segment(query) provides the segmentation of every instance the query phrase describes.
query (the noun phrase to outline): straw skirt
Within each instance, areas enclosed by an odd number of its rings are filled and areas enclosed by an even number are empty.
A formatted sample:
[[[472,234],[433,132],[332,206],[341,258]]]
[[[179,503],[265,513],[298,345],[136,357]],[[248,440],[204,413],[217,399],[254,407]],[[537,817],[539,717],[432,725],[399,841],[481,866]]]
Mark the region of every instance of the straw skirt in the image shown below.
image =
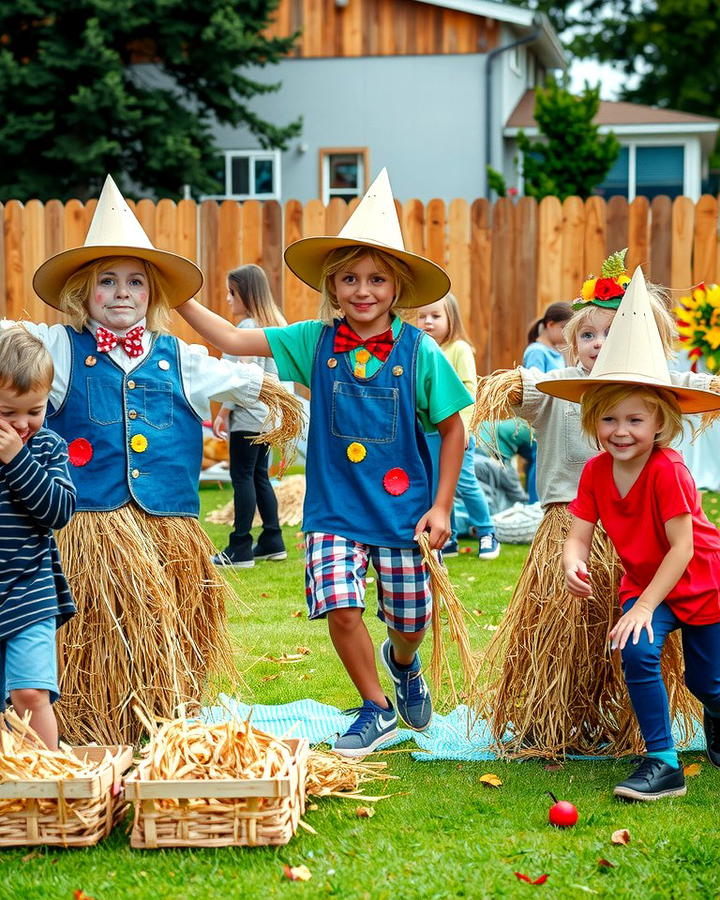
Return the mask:
[[[622,570],[617,555],[602,528],[596,528],[588,567],[594,594],[591,598],[576,598],[566,592],[562,559],[563,545],[572,519],[564,503],[549,506],[539,527],[506,612],[484,656],[480,674],[480,712],[488,717],[491,730],[503,753],[512,756],[558,757],[567,754],[615,755],[642,752],[643,743],[632,711],[622,675],[619,653],[609,653],[608,635],[621,613],[617,599]],[[682,653],[677,633],[666,642],[662,664],[673,718],[677,715],[686,734],[700,708],[684,686]]]
[[[147,716],[172,717],[179,703],[198,704],[210,673],[231,673],[233,668],[226,616],[227,586],[210,561],[214,548],[194,518],[150,516],[131,503],[111,512],[78,512],[67,526],[55,534],[78,613],[58,633],[61,700],[56,704],[61,737],[71,743],[136,743],[144,730],[132,707],[140,706]]]

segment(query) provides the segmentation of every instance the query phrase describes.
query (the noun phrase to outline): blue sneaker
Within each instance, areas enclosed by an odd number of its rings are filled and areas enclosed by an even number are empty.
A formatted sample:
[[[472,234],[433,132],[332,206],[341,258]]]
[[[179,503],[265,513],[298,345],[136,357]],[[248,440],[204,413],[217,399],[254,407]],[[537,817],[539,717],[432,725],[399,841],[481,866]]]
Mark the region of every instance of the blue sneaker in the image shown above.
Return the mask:
[[[407,725],[415,731],[424,731],[430,723],[432,712],[432,703],[428,688],[420,669],[420,659],[417,653],[411,667],[407,669],[399,669],[392,658],[392,644],[387,638],[380,648],[381,659],[395,686],[398,713]]]
[[[454,557],[459,556],[459,549],[457,541],[452,539],[445,543],[441,551],[443,558]]]
[[[391,703],[390,709],[384,709],[370,700],[365,700],[362,706],[346,711],[350,713],[357,713],[357,717],[344,734],[337,739],[333,748],[335,752],[343,756],[352,757],[363,757],[371,753],[389,740],[397,735],[397,714]]]
[[[494,533],[491,533],[480,536],[479,541],[478,558],[488,560],[497,558],[500,553],[500,545]]]

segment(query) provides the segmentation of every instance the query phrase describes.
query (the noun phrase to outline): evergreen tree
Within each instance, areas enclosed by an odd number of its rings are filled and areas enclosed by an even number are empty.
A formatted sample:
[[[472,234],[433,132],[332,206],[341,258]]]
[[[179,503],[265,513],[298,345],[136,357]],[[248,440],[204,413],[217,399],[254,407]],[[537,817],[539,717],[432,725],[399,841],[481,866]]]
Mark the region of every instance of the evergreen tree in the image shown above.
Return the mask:
[[[619,143],[612,133],[601,137],[593,120],[599,108],[599,87],[592,88],[587,85],[581,96],[576,97],[550,77],[545,88],[536,90],[535,118],[543,139],[531,140],[522,131],[518,136],[518,147],[523,155],[524,190],[526,195],[539,199],[551,194],[562,199],[574,195],[586,198],[604,178],[616,159],[620,149]]]
[[[294,38],[268,38],[262,33],[278,0],[33,0],[15,0],[0,4],[0,199],[86,198],[98,192],[107,171],[113,173],[123,191],[133,184],[161,196],[179,197],[184,183],[206,193],[218,192],[217,159],[211,128],[213,122],[251,129],[263,147],[282,147],[300,131],[301,121],[277,125],[262,120],[248,106],[253,97],[280,87],[260,83],[248,75],[248,67],[270,65],[291,50]],[[139,57],[152,63],[134,64]]]

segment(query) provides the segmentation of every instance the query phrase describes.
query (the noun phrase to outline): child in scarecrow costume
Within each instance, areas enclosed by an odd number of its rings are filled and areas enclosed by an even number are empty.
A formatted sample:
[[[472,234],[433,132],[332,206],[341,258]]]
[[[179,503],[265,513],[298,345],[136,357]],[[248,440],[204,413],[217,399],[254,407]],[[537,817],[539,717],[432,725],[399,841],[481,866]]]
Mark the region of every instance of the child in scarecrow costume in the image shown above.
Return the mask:
[[[226,586],[211,563],[213,547],[199,525],[198,479],[202,455],[202,421],[209,417],[209,398],[241,404],[254,403],[260,396],[273,411],[289,408],[291,397],[257,367],[211,358],[204,348],[190,346],[167,333],[170,309],[194,295],[202,285],[202,273],[193,263],[173,253],[155,249],[110,177],[105,182],[84,246],[67,250],[47,260],[34,274],[34,288],[43,301],[69,315],[70,325],[27,325],[49,348],[55,367],[47,422],[68,442],[70,466],[78,494],[77,515],[56,537],[78,612],[62,636],[59,652],[61,700],[57,706],[61,735],[70,742],[133,743],[143,730],[132,706],[137,705],[149,716],[171,716],[179,703],[199,700],[210,671],[233,671],[226,619]]]
[[[629,281],[622,250],[604,261],[600,277],[587,279],[564,334],[577,365],[546,374],[537,369],[518,368],[494,373],[479,380],[473,428],[517,415],[530,423],[538,440],[537,489],[545,512],[503,619],[484,656],[475,704],[488,719],[494,737],[507,755],[557,757],[568,753],[617,755],[639,748],[641,739],[631,713],[618,661],[607,654],[607,636],[616,617],[616,598],[621,569],[614,549],[601,528],[595,529],[589,566],[594,573],[592,599],[581,601],[567,592],[561,556],[571,519],[566,507],[574,497],[584,464],[599,451],[581,430],[578,406],[538,391],[537,382],[589,376]],[[682,657],[675,638],[666,644],[664,662],[673,716],[680,711],[688,728],[695,705],[682,684]],[[672,353],[674,323],[660,290],[650,287],[650,300],[666,356]],[[691,373],[674,373],[675,382],[701,389],[716,388],[709,376]]]
[[[720,409],[720,398],[715,392],[675,386],[671,381],[641,271],[637,268],[590,377],[538,382],[538,390],[580,405],[582,429],[603,449],[584,466],[576,497],[568,507],[573,519],[562,557],[568,591],[582,601],[592,597],[594,573],[587,563],[594,530],[601,521],[620,556],[624,571],[618,591],[623,614],[610,633],[613,648],[622,658],[623,674],[644,741],[646,755],[635,771],[615,788],[614,794],[625,799],[644,801],[686,794],[685,779],[673,738],[667,691],[659,665],[663,646],[671,632],[682,636],[687,687],[704,706],[704,727],[709,761],[720,766],[720,535],[703,512],[698,490],[680,454],[669,446],[682,431],[682,413],[705,413]]]

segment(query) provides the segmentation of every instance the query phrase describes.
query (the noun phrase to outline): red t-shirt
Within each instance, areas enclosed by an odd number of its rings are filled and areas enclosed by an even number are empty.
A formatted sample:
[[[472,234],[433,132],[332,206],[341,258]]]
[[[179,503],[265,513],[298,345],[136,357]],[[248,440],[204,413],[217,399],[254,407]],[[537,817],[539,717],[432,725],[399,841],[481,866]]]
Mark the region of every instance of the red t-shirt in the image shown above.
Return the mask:
[[[655,449],[625,498],[620,496],[612,474],[613,458],[606,451],[588,461],[583,469],[576,498],[569,506],[570,513],[592,524],[600,520],[617,551],[625,570],[620,587],[620,602],[639,596],[651,581],[670,547],[665,531],[665,523],[675,516],[688,513],[692,515],[694,555],[679,581],[666,598],[667,604],[681,621],[695,626],[720,622],[720,531],[705,517],[696,486],[680,454],[673,449]]]

